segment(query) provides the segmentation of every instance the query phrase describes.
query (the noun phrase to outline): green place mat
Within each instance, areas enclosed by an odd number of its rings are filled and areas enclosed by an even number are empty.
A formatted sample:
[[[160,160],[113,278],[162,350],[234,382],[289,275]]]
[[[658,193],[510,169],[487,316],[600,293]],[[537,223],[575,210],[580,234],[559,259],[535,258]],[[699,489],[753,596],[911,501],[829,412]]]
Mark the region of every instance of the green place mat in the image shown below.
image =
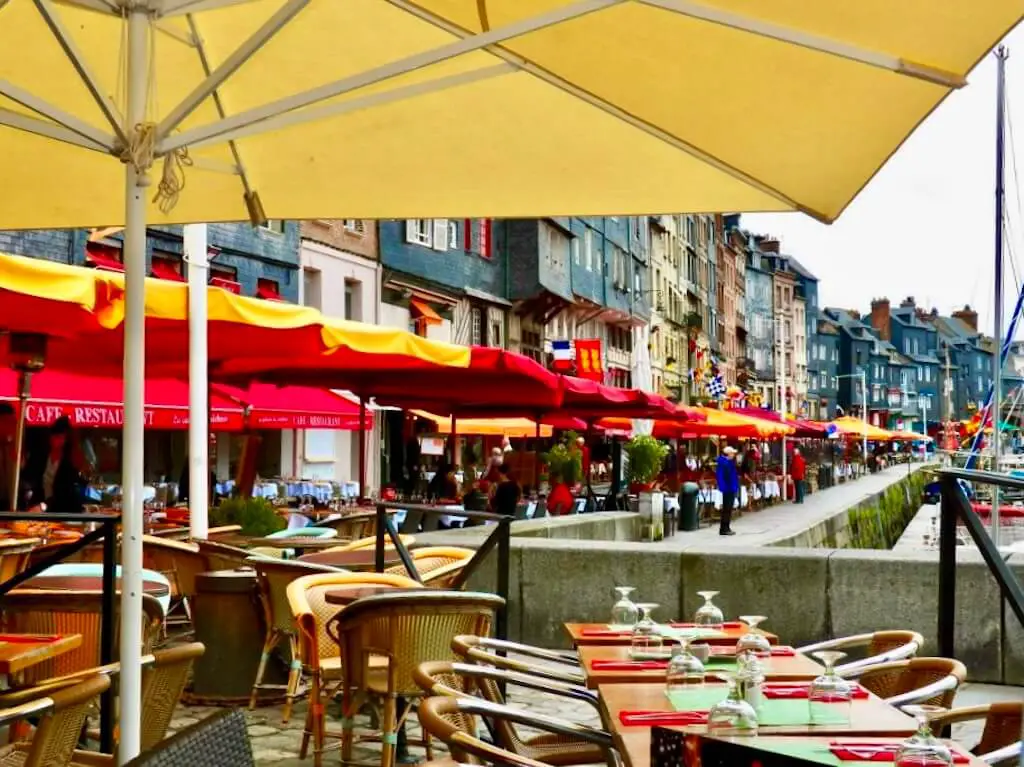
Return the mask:
[[[764,727],[795,726],[809,725],[811,723],[809,702],[805,699],[770,699],[764,701],[758,716],[759,725]],[[695,685],[693,690],[678,691],[668,694],[669,701],[675,711],[705,711],[723,699],[726,694],[725,688],[720,686],[704,687]],[[845,724],[848,720],[848,711],[845,717],[841,710],[837,709],[834,718],[826,723],[835,724]]]
[[[726,636],[724,632],[714,629],[694,627],[692,628],[677,628],[666,625],[658,625],[658,631],[663,637],[679,639],[685,638],[693,640],[720,638]]]

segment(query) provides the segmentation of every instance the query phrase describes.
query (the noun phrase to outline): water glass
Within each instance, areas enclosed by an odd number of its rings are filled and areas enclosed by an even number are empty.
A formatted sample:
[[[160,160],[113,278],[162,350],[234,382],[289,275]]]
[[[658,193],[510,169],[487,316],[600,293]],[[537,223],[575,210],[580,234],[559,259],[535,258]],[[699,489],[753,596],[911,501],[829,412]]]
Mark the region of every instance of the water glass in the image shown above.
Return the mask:
[[[715,591],[702,591],[696,593],[704,599],[704,604],[695,612],[694,622],[697,626],[709,628],[721,628],[724,622],[724,617],[722,611],[711,601],[721,592]]]
[[[641,616],[634,626],[631,641],[631,656],[655,654],[662,649],[663,639],[652,617],[652,613],[659,605],[651,603],[641,603],[637,605]]]
[[[938,706],[919,705],[915,706],[907,706],[903,709],[917,718],[918,730],[912,737],[902,743],[895,757],[895,767],[952,767],[954,760],[951,750],[943,743],[934,737],[931,731],[930,717],[946,710]]]
[[[629,597],[636,590],[632,587],[615,587],[615,591],[619,593],[619,598],[613,606],[611,616],[611,625],[614,627],[622,627],[633,628],[637,622],[639,617],[639,611],[637,607]]]
[[[755,709],[744,700],[736,679],[729,675],[719,677],[725,680],[729,686],[727,697],[709,709],[707,730],[709,735],[718,736],[756,736],[758,731],[758,721]]]
[[[670,695],[675,691],[691,688],[695,685],[703,685],[706,673],[704,665],[701,660],[691,653],[689,647],[689,640],[683,639],[680,644],[674,647],[666,671],[666,693]]]
[[[741,636],[737,643],[736,651],[738,656],[748,653],[757,654],[771,654],[771,645],[767,637],[756,628],[768,618],[764,616],[748,615],[739,618],[749,627],[747,633]]]
[[[829,725],[849,723],[851,716],[851,708],[853,696],[853,685],[834,672],[835,664],[847,655],[843,652],[835,651],[820,651],[812,654],[826,667],[824,673],[811,682],[808,695],[810,711],[810,720],[812,725]]]

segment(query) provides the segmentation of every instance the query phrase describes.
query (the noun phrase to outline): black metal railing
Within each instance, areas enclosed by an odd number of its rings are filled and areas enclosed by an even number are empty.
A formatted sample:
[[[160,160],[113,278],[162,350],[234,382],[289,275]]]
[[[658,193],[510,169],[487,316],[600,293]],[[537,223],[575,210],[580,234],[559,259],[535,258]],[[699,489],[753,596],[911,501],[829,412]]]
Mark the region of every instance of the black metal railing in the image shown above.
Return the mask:
[[[955,657],[955,641],[957,521],[961,521],[980,552],[1000,591],[1002,597],[1024,627],[1024,590],[1003,556],[999,551],[979,517],[973,510],[960,480],[1012,489],[1024,490],[1024,480],[993,472],[948,468],[939,471],[940,490],[938,638],[940,654],[946,657]]]
[[[495,636],[501,639],[508,639],[508,613],[511,523],[513,519],[507,516],[488,512],[459,510],[453,513],[467,520],[480,523],[494,522],[494,528],[455,579],[453,588],[462,588],[468,580],[492,551],[497,551],[497,574],[496,593],[504,599],[505,603],[496,615]],[[385,568],[385,552],[386,538],[390,540],[410,577],[422,583],[422,579],[388,512],[398,510],[405,510],[407,514],[415,513],[423,516],[452,515],[452,510],[441,507],[426,505],[383,502],[377,504],[375,570],[382,573]]]
[[[100,645],[100,666],[114,662],[115,597],[116,551],[117,536],[116,527],[121,522],[121,514],[116,512],[66,513],[0,512],[0,524],[21,521],[44,522],[66,522],[98,525],[95,529],[87,532],[77,540],[54,548],[51,554],[37,561],[25,570],[0,584],[0,608],[7,593],[35,577],[53,565],[59,563],[90,545],[102,540],[103,548]],[[100,715],[101,735],[101,752],[113,753],[114,715],[113,689],[102,694]]]

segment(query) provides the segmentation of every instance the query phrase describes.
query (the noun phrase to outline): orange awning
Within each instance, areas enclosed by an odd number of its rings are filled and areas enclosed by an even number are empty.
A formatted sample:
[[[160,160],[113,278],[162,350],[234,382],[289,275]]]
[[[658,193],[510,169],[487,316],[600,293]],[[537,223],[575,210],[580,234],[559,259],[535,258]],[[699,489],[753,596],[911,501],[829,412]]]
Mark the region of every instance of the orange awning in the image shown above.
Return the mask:
[[[444,321],[431,306],[421,300],[414,298],[410,300],[410,312],[414,320],[421,321],[429,325],[439,325]]]

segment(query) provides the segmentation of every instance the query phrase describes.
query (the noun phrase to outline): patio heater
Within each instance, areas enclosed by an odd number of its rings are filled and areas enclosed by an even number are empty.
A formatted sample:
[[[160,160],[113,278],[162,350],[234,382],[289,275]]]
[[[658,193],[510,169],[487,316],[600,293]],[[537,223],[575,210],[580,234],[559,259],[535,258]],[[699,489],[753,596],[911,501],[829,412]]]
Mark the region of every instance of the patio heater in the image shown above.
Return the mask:
[[[15,460],[12,468],[13,474],[10,485],[10,511],[16,511],[18,507],[17,501],[20,493],[20,470],[23,452],[23,441],[26,419],[26,408],[30,393],[32,373],[41,371],[44,367],[47,342],[46,335],[30,333],[10,333],[8,344],[11,368],[18,372],[18,399],[19,403],[15,441]]]

